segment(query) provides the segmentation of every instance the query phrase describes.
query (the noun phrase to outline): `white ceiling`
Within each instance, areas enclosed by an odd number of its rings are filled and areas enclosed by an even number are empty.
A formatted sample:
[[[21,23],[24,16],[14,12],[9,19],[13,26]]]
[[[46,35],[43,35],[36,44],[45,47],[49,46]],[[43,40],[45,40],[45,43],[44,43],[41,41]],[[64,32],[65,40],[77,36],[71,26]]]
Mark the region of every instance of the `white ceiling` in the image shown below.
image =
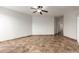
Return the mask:
[[[45,6],[45,9],[48,10],[48,13],[43,13],[43,15],[44,15],[57,16],[62,15],[67,12],[69,11],[73,11],[78,9],[79,7],[77,6]],[[41,15],[38,13],[31,13],[35,10],[31,9],[31,6],[3,6],[6,8],[19,12],[28,14],[33,15]]]

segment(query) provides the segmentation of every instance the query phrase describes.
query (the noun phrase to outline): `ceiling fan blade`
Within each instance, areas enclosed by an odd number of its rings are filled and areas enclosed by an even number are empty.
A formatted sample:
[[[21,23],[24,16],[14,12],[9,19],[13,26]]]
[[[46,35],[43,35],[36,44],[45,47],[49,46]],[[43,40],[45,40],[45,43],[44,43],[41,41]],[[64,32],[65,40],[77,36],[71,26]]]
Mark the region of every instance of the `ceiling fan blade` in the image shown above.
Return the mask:
[[[48,13],[48,11],[44,10],[41,11]]]
[[[39,13],[42,15],[42,12]]]
[[[36,11],[32,12],[34,13],[38,12]]]

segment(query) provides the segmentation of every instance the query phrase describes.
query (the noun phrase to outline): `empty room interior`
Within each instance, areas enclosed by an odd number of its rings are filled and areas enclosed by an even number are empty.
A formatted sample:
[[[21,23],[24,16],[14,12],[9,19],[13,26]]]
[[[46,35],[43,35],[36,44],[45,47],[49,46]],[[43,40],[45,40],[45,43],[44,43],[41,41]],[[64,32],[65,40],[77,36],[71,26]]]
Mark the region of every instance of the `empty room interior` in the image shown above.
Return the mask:
[[[79,25],[79,6],[0,6],[0,53],[78,53],[79,51],[79,26],[76,25]]]

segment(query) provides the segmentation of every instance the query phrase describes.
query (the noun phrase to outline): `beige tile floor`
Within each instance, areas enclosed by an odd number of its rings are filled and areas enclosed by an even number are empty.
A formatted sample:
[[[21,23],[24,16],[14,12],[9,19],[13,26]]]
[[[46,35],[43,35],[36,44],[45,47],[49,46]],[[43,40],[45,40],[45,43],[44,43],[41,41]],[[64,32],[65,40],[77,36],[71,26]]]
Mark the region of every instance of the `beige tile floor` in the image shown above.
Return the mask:
[[[18,39],[11,40],[0,42],[0,52],[3,53],[74,53],[79,52],[79,46],[77,42],[73,40],[60,36],[55,36],[49,35],[51,36],[47,35],[44,36],[43,34],[43,36],[39,35],[41,36],[37,35],[39,36],[34,36],[26,37]]]

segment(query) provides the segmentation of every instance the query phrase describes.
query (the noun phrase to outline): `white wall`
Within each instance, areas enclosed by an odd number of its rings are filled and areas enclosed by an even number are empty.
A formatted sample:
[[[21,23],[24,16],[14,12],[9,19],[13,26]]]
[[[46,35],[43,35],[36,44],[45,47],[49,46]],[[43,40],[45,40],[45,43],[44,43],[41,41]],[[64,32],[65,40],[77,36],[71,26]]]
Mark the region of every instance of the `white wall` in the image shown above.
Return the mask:
[[[77,40],[79,44],[79,14],[77,17]]]
[[[71,38],[76,39],[77,31],[76,33],[77,29],[77,27],[76,29],[77,25],[76,20],[77,22],[76,18],[77,20],[77,14],[74,10],[73,12],[69,12],[65,14],[64,15],[64,36],[70,37]]]
[[[77,39],[79,45],[79,11],[78,9],[77,16]]]
[[[9,40],[7,39],[12,39],[20,37],[27,36],[32,34],[32,17],[29,15],[27,15],[16,12],[3,8],[0,7],[0,41]]]
[[[54,18],[50,16],[33,16],[32,19],[32,34],[35,35],[43,35],[54,34]]]

